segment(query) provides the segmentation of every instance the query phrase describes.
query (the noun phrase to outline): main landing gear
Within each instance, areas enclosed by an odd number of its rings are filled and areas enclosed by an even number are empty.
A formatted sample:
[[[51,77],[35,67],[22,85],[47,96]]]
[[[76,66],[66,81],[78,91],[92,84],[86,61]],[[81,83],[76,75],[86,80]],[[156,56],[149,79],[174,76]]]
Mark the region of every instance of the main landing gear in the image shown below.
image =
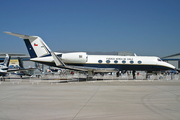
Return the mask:
[[[136,79],[135,71],[136,72],[135,70],[132,71],[133,79]]]

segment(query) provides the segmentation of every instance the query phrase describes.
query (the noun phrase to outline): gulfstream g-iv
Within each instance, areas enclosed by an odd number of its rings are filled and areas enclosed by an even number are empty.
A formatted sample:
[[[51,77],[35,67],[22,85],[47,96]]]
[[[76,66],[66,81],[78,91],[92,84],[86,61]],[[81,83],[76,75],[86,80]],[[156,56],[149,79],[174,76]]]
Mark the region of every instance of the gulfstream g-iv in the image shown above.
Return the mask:
[[[88,74],[95,72],[110,72],[124,70],[129,70],[136,71],[134,70],[151,71],[171,70],[173,69],[174,71],[175,67],[174,66],[168,63],[164,62],[158,57],[138,56],[128,56],[108,55],[87,55],[86,52],[78,52],[66,53],[52,52],[48,46],[45,43],[39,36],[31,36],[13,33],[9,32],[5,32],[5,33],[22,38],[24,41],[31,58],[30,60],[36,62],[52,66],[54,66],[67,69],[84,71],[88,71]]]

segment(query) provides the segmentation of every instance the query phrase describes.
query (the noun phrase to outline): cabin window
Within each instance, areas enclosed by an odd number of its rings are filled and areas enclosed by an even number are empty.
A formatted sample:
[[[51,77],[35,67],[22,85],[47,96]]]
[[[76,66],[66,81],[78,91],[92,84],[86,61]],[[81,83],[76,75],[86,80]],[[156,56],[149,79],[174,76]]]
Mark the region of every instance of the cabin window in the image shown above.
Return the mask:
[[[121,62],[125,64],[127,62],[124,60]]]
[[[107,60],[106,63],[110,63],[110,60]]]
[[[138,63],[139,64],[141,64],[143,62],[139,60]]]
[[[115,59],[114,63],[118,63],[117,59],[116,61]]]
[[[133,62],[135,61],[130,61],[131,64],[135,63]]]
[[[103,61],[102,60],[98,60],[98,63],[102,63]]]

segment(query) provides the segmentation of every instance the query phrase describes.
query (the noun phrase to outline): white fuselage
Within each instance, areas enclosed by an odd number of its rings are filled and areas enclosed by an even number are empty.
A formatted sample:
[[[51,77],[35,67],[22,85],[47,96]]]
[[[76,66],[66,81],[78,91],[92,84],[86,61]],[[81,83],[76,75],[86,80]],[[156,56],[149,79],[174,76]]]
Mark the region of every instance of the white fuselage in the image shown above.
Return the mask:
[[[60,57],[64,63],[68,65],[79,66],[89,67],[108,68],[116,68],[120,70],[135,70],[133,69],[140,70],[146,70],[147,67],[147,70],[155,70],[174,69],[176,68],[172,65],[168,63],[164,62],[159,58],[158,57],[140,56],[127,56],[109,55],[87,55],[86,53],[82,52],[78,52],[76,53],[56,53],[56,55],[60,55]],[[47,56],[49,57],[36,58],[30,59],[33,61],[42,63],[47,64],[53,64],[54,62],[54,60],[52,56]]]

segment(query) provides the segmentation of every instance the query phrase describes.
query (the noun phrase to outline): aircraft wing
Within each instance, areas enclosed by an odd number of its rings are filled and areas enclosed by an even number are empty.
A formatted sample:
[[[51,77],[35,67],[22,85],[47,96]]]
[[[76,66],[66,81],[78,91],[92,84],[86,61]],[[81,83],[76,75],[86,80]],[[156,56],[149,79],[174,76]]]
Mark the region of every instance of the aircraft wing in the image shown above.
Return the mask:
[[[120,70],[113,68],[102,68],[90,67],[86,67],[72,66],[66,66],[68,65],[64,66],[66,67],[58,66],[57,67],[65,69],[73,70],[78,71],[87,71],[100,72],[116,72]]]
[[[87,71],[100,72],[116,72],[120,70],[113,68],[101,68],[91,67],[87,67],[73,66],[66,66],[65,69],[69,69],[79,71]]]
[[[83,69],[85,69],[95,72],[115,72],[120,71],[114,68],[94,68],[86,67]]]
[[[55,63],[57,67],[67,69],[79,71],[86,71],[101,72],[117,72],[118,70],[114,68],[101,68],[89,67],[85,67],[73,66],[69,66],[65,65],[62,61],[55,53],[51,51],[51,56],[52,54]]]

